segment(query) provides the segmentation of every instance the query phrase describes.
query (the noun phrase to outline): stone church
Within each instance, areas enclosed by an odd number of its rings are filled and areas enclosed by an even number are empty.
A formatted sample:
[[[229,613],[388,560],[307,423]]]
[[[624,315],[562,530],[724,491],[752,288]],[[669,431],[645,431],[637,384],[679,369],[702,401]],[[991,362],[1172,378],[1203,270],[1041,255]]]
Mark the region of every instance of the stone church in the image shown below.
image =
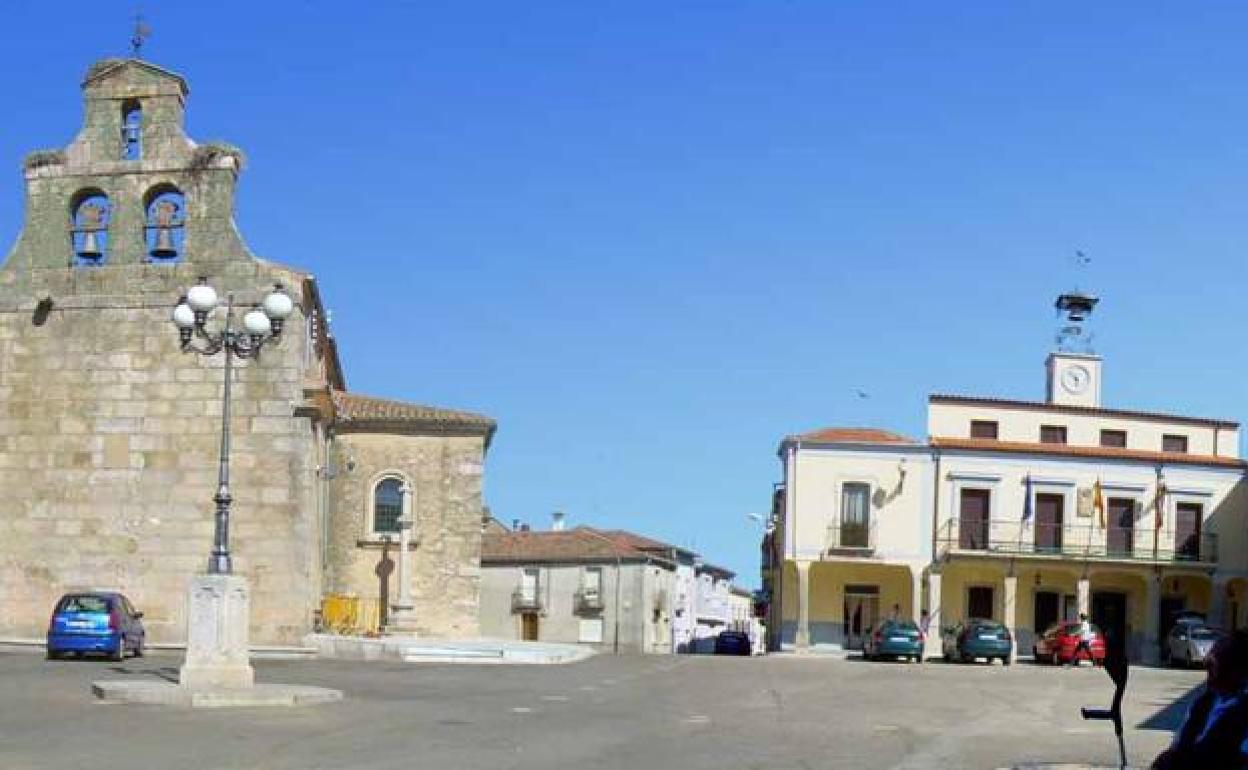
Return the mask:
[[[246,310],[280,283],[296,302],[280,338],[260,359],[236,363],[232,380],[231,545],[235,570],[251,585],[251,639],[254,644],[292,644],[311,630],[323,596],[344,592],[367,598],[396,594],[394,560],[399,518],[406,503],[414,517],[408,569],[416,632],[431,635],[477,634],[484,460],[496,423],[480,415],[350,393],[314,278],[307,272],[254,256],[233,223],[234,192],[245,156],[229,144],[196,144],[183,131],[188,85],[180,75],[138,59],[109,59],[89,67],[82,84],[86,110],[82,129],[65,149],[32,152],[24,161],[25,217],[20,237],[0,268],[0,639],[41,639],[55,600],[64,591],[87,588],[122,590],[144,614],[150,642],[177,642],[185,639],[184,596],[192,574],[205,571],[212,544],[223,387],[223,357],[183,352],[170,312],[200,277]],[[216,310],[208,325],[220,329],[225,309]]]

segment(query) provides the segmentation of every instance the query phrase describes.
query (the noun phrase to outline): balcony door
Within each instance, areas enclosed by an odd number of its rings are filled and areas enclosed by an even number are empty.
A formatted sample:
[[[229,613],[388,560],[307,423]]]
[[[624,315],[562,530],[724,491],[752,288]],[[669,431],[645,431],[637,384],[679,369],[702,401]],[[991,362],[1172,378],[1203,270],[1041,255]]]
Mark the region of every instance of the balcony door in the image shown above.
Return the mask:
[[[1200,556],[1200,549],[1202,506],[1198,503],[1187,503],[1181,502],[1176,505],[1175,528],[1175,552],[1176,558],[1186,560],[1198,560]]]
[[[840,534],[840,548],[865,548],[869,546],[869,509],[870,485],[863,483],[845,483],[842,488],[842,496]]]
[[[1052,493],[1036,493],[1035,498],[1035,548],[1037,552],[1055,553],[1060,552],[1062,545],[1062,536],[1064,495]]]
[[[525,606],[535,606],[538,596],[538,590],[539,570],[531,568],[524,568],[521,578],[520,595]]]
[[[1110,556],[1131,556],[1133,552],[1134,536],[1134,515],[1135,503],[1132,499],[1122,498],[1109,498],[1107,502],[1108,527],[1107,534],[1107,551]]]
[[[984,550],[988,548],[990,490],[966,488],[961,490],[959,524],[959,547],[963,549]]]

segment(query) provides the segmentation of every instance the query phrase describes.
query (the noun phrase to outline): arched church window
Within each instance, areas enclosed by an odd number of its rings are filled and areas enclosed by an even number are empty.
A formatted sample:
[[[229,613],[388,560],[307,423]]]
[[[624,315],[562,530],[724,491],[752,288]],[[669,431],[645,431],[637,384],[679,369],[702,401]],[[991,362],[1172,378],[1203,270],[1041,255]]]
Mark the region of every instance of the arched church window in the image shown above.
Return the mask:
[[[142,111],[140,103],[134,100],[124,102],[122,109],[121,159],[126,160],[139,160],[142,156]]]
[[[89,189],[80,192],[75,196],[71,206],[70,223],[70,231],[72,255],[71,262],[75,265],[98,265],[105,261],[108,250],[108,229],[111,219],[111,205],[108,198],[101,190]]]
[[[403,514],[403,480],[392,476],[381,479],[375,486],[373,491],[372,534],[379,535],[398,534],[400,530],[399,521]]]
[[[181,192],[175,188],[166,185],[155,188],[146,195],[146,211],[145,244],[151,262],[170,262],[180,259],[184,252],[185,199]]]

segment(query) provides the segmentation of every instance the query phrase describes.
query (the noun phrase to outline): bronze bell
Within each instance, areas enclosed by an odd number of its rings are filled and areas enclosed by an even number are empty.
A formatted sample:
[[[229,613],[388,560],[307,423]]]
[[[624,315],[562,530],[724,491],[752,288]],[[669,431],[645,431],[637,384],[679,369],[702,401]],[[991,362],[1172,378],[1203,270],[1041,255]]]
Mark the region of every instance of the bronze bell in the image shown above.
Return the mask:
[[[104,227],[104,208],[94,203],[84,203],[81,208],[78,215],[80,232],[83,234],[81,247],[77,251],[78,256],[83,259],[96,260],[102,256],[96,231]]]
[[[155,244],[150,253],[154,258],[169,258],[178,256],[178,251],[174,242],[172,230],[177,209],[176,205],[168,201],[158,203],[155,210],[156,226],[156,235]]]
[[[83,235],[82,244],[77,253],[80,258],[92,260],[98,259],[103,255],[99,248],[97,235],[95,230],[86,230]]]
[[[167,226],[161,226],[157,229],[155,246],[151,250],[152,257],[165,258],[174,257],[178,254],[174,244],[171,229]]]

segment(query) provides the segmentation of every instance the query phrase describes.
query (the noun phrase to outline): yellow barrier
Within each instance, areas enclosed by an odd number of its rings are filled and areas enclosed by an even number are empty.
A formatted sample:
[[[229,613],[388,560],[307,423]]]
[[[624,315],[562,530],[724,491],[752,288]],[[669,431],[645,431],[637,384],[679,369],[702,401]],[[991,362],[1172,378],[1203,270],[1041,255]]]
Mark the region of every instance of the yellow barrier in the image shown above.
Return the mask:
[[[347,594],[332,594],[322,598],[321,613],[321,622],[324,629],[328,632],[345,635],[374,635],[380,632],[380,602],[376,599],[367,599]]]

